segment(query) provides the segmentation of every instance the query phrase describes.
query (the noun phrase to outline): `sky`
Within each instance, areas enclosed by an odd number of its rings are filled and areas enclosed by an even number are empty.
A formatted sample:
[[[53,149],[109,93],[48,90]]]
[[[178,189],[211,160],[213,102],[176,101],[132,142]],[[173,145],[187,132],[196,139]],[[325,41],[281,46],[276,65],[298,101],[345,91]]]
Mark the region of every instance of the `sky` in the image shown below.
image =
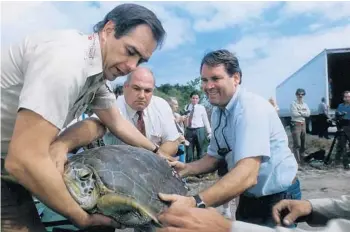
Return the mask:
[[[314,57],[325,49],[350,47],[350,2],[207,2],[156,2],[144,1],[135,3],[145,6],[155,12],[162,22],[167,33],[164,46],[155,52],[146,66],[152,69],[155,75],[157,85],[168,83],[173,84],[185,84],[200,75],[199,70],[201,60],[205,53],[218,49],[229,49],[238,57],[243,74],[242,79],[242,86],[267,98],[275,96],[275,87]],[[64,29],[76,29],[86,33],[91,33],[93,25],[102,19],[111,9],[120,4],[131,1],[117,2],[99,2],[95,1],[73,2],[12,2],[1,2],[1,49],[6,48],[10,43],[18,41],[28,34],[43,30]],[[121,83],[126,79],[122,77],[117,79],[114,83]]]

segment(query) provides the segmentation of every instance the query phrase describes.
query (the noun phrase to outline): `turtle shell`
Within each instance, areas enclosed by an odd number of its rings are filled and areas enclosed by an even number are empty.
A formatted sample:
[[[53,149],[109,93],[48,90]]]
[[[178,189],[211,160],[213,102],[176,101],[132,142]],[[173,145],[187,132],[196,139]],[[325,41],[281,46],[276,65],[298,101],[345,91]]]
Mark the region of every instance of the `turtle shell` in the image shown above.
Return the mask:
[[[187,189],[185,185],[174,169],[170,167],[164,159],[150,151],[145,149],[126,145],[109,145],[88,150],[70,157],[67,162],[80,162],[93,168],[105,186],[105,187],[118,195],[132,198],[135,202],[148,210],[151,215],[156,215],[162,211],[167,205],[159,199],[158,192],[169,194],[187,195]]]

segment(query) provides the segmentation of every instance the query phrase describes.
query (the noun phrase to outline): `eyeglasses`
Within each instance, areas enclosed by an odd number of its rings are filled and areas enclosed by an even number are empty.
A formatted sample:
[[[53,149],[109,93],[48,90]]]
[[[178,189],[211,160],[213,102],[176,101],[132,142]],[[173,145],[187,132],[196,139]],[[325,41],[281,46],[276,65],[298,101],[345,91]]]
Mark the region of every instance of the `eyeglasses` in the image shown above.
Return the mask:
[[[222,135],[226,144],[227,148],[222,148],[220,147],[216,136],[216,132],[220,126],[221,125],[221,121],[223,112],[224,111],[220,110],[219,124],[218,125],[215,129],[214,132],[214,138],[216,142],[218,148],[217,152],[220,156],[224,157],[231,151],[232,151],[228,143],[224,134],[224,129],[226,128],[227,124],[227,118],[226,118],[224,127],[222,129]]]

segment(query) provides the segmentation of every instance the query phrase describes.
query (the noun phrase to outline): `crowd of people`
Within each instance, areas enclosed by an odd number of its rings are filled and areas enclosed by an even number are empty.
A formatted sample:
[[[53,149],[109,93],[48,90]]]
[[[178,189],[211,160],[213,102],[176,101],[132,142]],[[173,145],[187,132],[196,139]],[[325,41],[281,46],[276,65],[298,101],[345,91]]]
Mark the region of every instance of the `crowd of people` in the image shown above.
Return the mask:
[[[350,198],[302,200],[301,184],[297,174],[298,160],[303,153],[303,120],[308,114],[302,101],[303,91],[297,91],[297,100],[293,105],[295,115],[293,119],[293,136],[300,144],[295,141],[294,156],[288,145],[288,137],[275,109],[267,100],[241,87],[243,76],[237,57],[227,50],[221,49],[208,52],[202,59],[199,71],[201,78],[201,87],[213,108],[210,123],[204,107],[198,103],[200,93],[192,92],[189,106],[184,107],[188,113],[184,117],[175,113],[177,99],[169,99],[170,105],[163,99],[153,96],[155,81],[152,70],[138,66],[147,61],[162,43],[166,33],[160,20],[151,10],[136,4],[121,4],[116,7],[94,26],[94,33],[86,35],[74,30],[64,30],[30,36],[2,53],[1,66],[1,131],[2,177],[13,176],[14,182],[1,178],[1,231],[46,231],[38,215],[32,198],[33,194],[46,205],[69,220],[80,229],[99,225],[117,229],[123,226],[110,218],[99,214],[87,214],[73,199],[65,186],[62,175],[68,153],[103,137],[105,144],[125,144],[144,148],[168,160],[170,165],[175,168],[182,178],[208,173],[219,170],[221,178],[213,185],[192,196],[187,196],[159,193],[159,198],[171,206],[157,218],[165,226],[157,231],[223,231],[291,231],[296,227],[297,219],[323,225],[333,218],[326,231],[348,231],[350,224]],[[236,221],[230,221],[210,208],[225,204],[239,195]],[[129,75],[123,87],[123,95],[116,97],[106,83],[124,75]],[[181,145],[186,147],[186,158],[180,162],[173,157]],[[88,109],[92,111],[91,117],[69,124],[81,115]],[[210,142],[206,153],[203,148],[203,141],[210,138]],[[349,112],[350,104],[345,101],[341,110]]]

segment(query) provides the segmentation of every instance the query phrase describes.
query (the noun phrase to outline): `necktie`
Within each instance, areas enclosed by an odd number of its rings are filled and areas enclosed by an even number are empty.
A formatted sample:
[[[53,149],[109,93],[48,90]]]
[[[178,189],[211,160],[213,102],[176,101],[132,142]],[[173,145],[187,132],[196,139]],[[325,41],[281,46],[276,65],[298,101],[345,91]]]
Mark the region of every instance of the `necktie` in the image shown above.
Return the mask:
[[[143,111],[137,111],[138,117],[139,115],[137,122],[137,128],[145,137],[146,135],[145,128],[145,124],[143,118]]]
[[[192,121],[194,112],[194,108],[195,108],[193,104],[193,107],[190,113],[188,125],[189,128],[193,127],[192,126]]]

